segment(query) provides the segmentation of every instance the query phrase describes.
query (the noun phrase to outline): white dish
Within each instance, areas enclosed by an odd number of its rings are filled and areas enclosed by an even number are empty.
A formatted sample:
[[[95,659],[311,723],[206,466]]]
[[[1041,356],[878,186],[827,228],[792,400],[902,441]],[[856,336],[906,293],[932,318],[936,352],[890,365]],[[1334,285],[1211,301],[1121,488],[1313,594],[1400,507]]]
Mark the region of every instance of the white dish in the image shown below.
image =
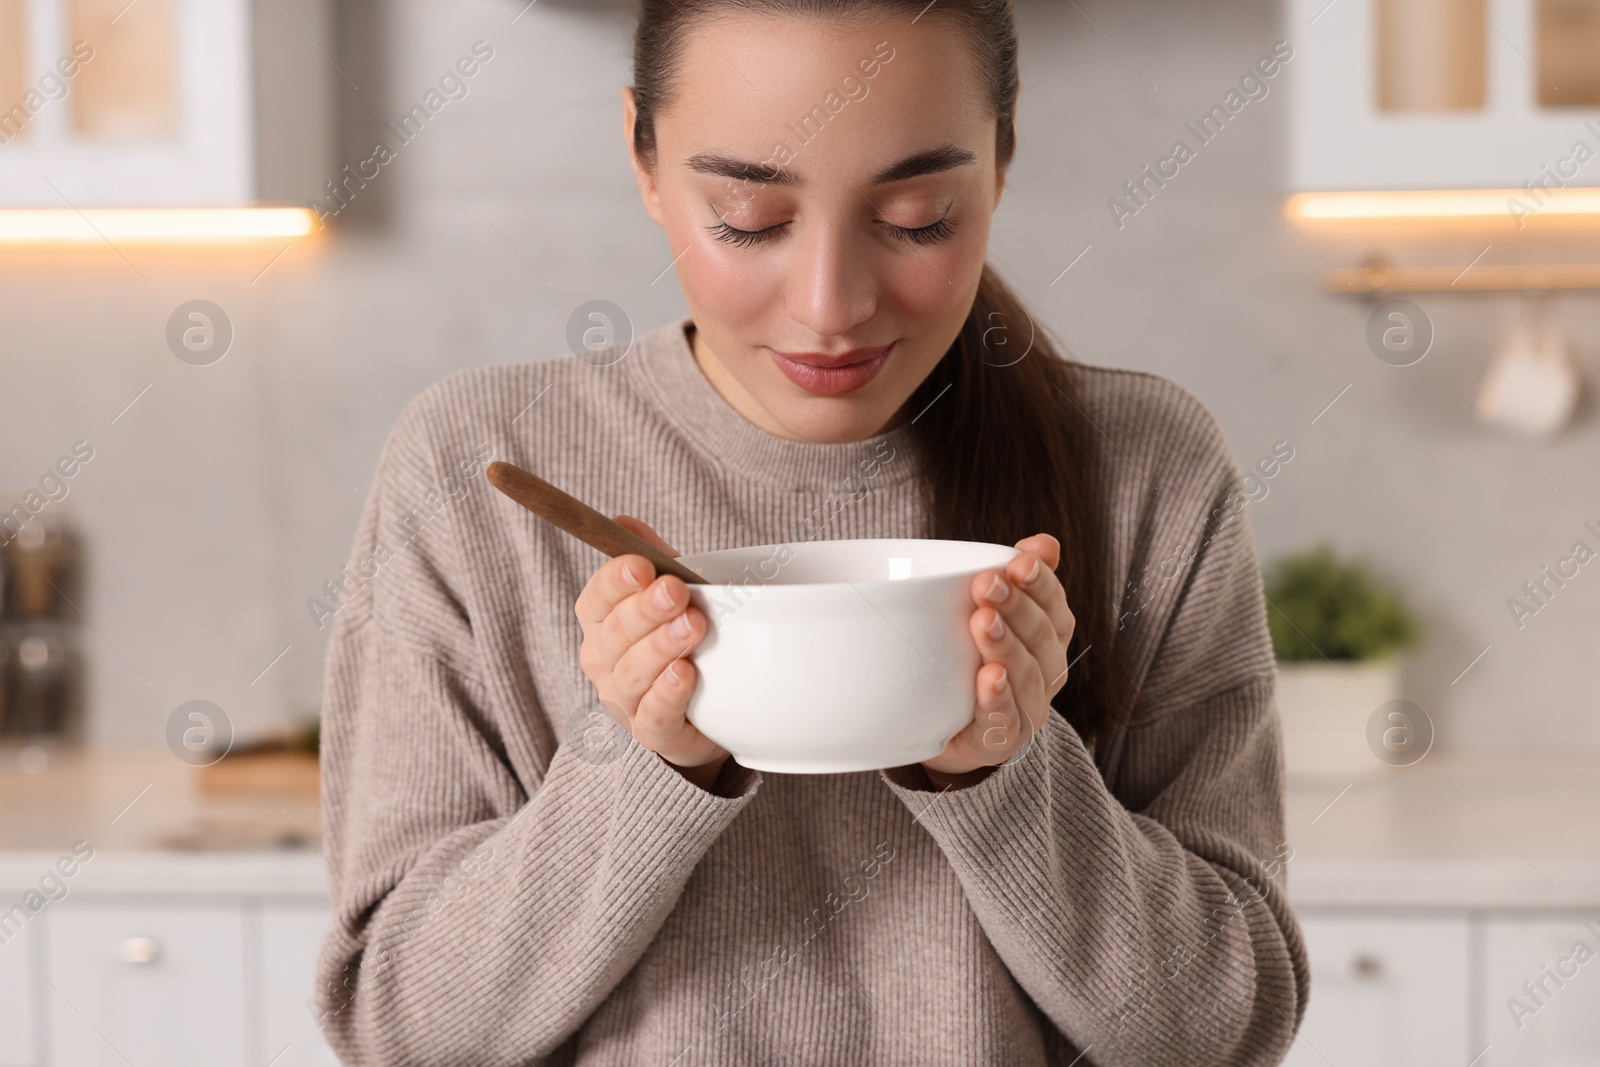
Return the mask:
[[[1019,553],[1015,547],[977,542],[919,539],[855,539],[756,546],[682,556],[679,560],[713,584],[689,586],[691,601],[710,620],[707,635],[690,655],[700,675],[687,712],[688,720],[745,766],[762,771],[817,774],[865,771],[919,762],[939,755],[950,738],[972,720],[979,655],[967,627],[975,605],[968,590],[974,574],[1001,566]]]

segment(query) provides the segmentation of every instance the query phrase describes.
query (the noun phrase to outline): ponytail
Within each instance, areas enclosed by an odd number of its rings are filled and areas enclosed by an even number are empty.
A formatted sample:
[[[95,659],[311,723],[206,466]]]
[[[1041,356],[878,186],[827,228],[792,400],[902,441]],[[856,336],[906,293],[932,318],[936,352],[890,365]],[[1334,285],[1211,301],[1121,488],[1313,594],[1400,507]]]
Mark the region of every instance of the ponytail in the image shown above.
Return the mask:
[[[1061,357],[1013,293],[990,267],[985,265],[974,304],[958,338],[907,403],[908,410],[920,412],[912,428],[923,457],[921,486],[930,537],[1009,544],[1043,531],[1062,543],[1057,571],[1076,624],[1066,658],[1072,666],[1066,684],[1051,702],[1089,745],[1103,737],[1127,713],[1128,682],[1115,631],[1118,585],[1108,571],[1106,501],[1096,496],[1090,468],[1098,434],[1082,411],[1074,365]]]

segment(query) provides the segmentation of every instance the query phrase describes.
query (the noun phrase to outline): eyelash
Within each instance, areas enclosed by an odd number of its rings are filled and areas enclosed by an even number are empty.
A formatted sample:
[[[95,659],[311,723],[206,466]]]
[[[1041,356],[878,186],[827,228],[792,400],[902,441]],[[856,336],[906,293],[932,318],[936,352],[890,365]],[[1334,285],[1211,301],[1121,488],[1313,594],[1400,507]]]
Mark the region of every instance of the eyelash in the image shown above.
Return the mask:
[[[947,216],[934,223],[921,228],[906,228],[885,222],[891,235],[898,239],[921,245],[929,245],[948,239],[954,231],[954,222]],[[751,231],[734,228],[723,221],[708,228],[716,239],[740,247],[747,247],[762,243],[774,237],[787,223],[757,231]]]

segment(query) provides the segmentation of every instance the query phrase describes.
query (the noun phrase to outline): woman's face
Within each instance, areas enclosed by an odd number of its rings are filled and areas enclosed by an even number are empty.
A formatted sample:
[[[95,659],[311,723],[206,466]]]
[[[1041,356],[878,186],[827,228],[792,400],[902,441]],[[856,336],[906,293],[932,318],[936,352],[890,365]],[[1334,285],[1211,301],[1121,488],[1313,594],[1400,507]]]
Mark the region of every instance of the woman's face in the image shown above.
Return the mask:
[[[936,16],[843,22],[741,15],[702,22],[687,38],[673,98],[656,117],[657,158],[652,172],[634,163],[646,209],[664,227],[692,319],[696,359],[714,386],[746,419],[779,436],[826,443],[860,440],[916,415],[906,402],[954,341],[973,303],[1004,178],[996,169],[996,122],[967,45],[949,23]],[[623,91],[630,149],[634,112],[631,90]]]

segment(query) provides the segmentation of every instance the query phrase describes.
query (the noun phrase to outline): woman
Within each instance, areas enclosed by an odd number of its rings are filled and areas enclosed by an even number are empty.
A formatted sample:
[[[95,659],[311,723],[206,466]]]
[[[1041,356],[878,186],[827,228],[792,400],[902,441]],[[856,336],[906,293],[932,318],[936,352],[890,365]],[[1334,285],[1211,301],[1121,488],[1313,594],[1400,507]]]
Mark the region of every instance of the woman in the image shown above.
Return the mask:
[[[1303,947],[1283,890],[1284,841],[1274,670],[1239,472],[1216,424],[1193,397],[1164,379],[1063,361],[983,262],[989,227],[1015,146],[1016,34],[1006,1],[645,0],[636,39],[635,86],[623,92],[627,142],[646,210],[665,229],[690,314],[624,345],[452,374],[409,404],[386,443],[350,559],[361,586],[336,618],[325,692],[325,817],[335,915],[319,964],[318,1017],[346,1062],[396,1064],[1267,1064],[1280,1060],[1303,1013],[1308,982]],[[608,560],[499,497],[478,476],[490,455],[529,468],[627,522],[668,552],[871,536],[955,537],[1017,545],[1018,557],[972,582],[971,636],[982,656],[973,721],[928,763],[868,773],[776,776],[742,768],[684,717],[708,620],[640,555]]]

